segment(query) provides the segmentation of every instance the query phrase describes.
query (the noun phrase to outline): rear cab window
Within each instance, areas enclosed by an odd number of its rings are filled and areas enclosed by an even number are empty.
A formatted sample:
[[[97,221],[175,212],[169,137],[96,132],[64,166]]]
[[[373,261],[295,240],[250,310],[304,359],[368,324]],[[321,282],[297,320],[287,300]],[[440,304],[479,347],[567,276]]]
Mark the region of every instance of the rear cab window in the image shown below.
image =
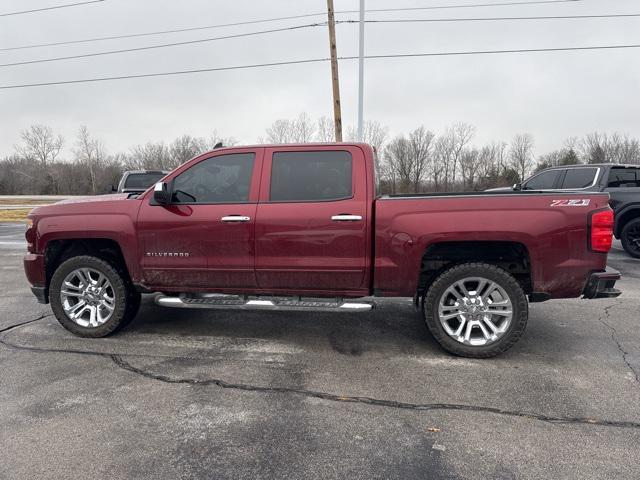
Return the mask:
[[[351,153],[347,151],[324,151],[305,151],[273,152],[272,162],[269,201],[274,202],[299,202],[334,201],[347,199],[353,196],[352,168],[353,162]]]

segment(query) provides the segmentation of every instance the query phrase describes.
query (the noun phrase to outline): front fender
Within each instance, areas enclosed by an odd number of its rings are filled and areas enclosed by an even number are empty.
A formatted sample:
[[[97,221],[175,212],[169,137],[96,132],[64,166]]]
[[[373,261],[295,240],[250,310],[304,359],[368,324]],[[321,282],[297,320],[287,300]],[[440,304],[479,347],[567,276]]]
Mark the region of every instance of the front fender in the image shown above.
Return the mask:
[[[127,213],[118,213],[108,214],[76,214],[60,215],[42,218],[37,223],[36,251],[44,254],[48,245],[51,241],[64,240],[101,239],[110,240],[118,244],[124,259],[129,274],[134,281],[140,277],[140,270],[137,261],[138,248],[134,220]]]
[[[635,202],[627,205],[615,213],[614,234],[615,238],[619,238],[622,232],[622,229],[626,223],[628,217],[636,217],[640,216],[640,202]]]

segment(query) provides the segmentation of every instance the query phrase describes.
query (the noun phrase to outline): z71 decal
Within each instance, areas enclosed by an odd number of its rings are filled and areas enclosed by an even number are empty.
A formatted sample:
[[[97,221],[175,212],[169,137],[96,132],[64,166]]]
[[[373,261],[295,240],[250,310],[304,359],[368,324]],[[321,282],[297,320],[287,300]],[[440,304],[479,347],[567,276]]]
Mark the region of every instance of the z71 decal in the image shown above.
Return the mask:
[[[553,207],[575,207],[590,206],[590,199],[572,199],[570,200],[553,200],[550,206]]]

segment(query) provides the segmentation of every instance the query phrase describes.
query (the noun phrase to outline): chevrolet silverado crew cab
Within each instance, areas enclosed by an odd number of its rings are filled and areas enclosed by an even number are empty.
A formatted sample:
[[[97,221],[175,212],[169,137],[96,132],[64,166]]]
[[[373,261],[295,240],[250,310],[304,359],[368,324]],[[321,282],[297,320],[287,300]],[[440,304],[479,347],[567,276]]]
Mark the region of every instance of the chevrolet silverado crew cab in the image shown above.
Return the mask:
[[[137,197],[119,194],[70,200],[32,210],[26,235],[28,251],[23,263],[34,293],[42,303],[50,302],[55,315],[64,328],[83,337],[104,337],[132,321],[140,305],[141,293],[155,293],[156,304],[180,308],[221,308],[351,312],[371,310],[374,297],[413,297],[432,335],[448,352],[469,357],[491,357],[508,349],[523,335],[528,317],[528,301],[578,297],[615,297],[621,293],[613,287],[620,274],[605,267],[612,239],[613,216],[607,193],[582,192],[578,193],[529,191],[387,196],[377,195],[374,151],[366,144],[339,143],[221,148],[199,156],[175,169],[156,185]]]

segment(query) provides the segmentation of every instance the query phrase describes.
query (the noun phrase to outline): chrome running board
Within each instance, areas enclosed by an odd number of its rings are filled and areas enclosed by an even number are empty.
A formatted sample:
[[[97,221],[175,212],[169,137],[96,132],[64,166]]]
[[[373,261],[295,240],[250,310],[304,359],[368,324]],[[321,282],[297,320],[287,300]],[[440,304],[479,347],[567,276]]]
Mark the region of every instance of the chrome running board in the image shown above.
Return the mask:
[[[369,311],[373,308],[373,304],[368,303],[344,301],[344,299],[338,298],[285,297],[253,296],[228,295],[224,294],[210,294],[167,296],[160,294],[155,297],[156,304],[160,306],[179,308],[219,309],[238,310],[271,310],[294,311],[325,312],[329,311],[348,312],[360,312]]]

